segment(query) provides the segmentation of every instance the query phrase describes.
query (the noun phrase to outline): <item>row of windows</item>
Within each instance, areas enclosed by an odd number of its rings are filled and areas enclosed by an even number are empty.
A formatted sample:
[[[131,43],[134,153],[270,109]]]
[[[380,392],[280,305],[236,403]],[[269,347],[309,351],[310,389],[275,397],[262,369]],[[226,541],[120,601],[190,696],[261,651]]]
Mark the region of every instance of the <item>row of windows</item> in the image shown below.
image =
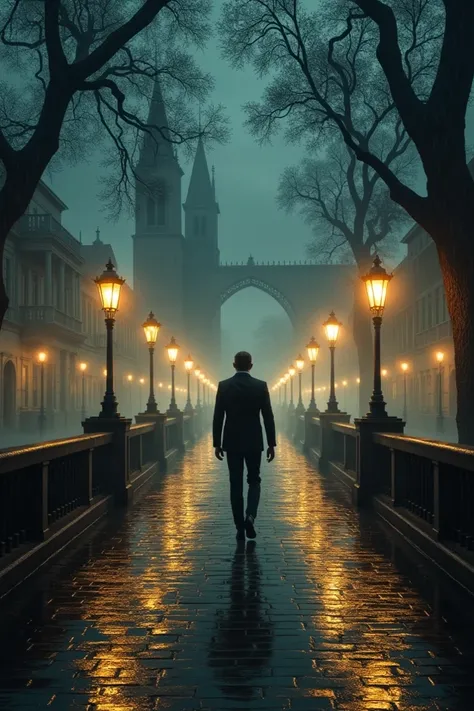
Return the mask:
[[[444,322],[448,321],[448,313],[445,293],[442,286],[439,286],[418,300],[416,305],[415,320],[415,332],[420,333]]]

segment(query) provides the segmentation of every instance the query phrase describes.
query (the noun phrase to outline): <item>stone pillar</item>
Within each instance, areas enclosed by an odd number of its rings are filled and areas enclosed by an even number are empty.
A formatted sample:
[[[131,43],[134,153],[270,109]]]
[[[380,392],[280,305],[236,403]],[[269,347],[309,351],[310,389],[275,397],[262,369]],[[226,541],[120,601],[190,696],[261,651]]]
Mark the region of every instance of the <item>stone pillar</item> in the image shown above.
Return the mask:
[[[59,277],[58,290],[59,300],[58,298],[59,305],[59,309],[61,312],[65,312],[65,264],[63,260],[60,260],[59,265]]]
[[[83,423],[84,434],[88,434],[100,432],[110,432],[113,436],[113,441],[111,445],[107,447],[108,453],[106,465],[108,470],[108,479],[111,493],[113,494],[117,502],[121,504],[127,504],[129,498],[131,485],[129,479],[129,439],[128,434],[132,420],[120,417],[112,418],[90,417],[86,419]]]
[[[141,413],[135,416],[136,424],[151,423],[152,421],[155,425],[154,440],[154,448],[156,459],[158,463],[160,471],[166,471],[167,465],[166,456],[165,439],[164,424],[167,418],[166,414],[157,412],[159,413]]]
[[[356,472],[357,476],[353,492],[353,502],[358,506],[362,506],[368,503],[376,489],[376,479],[378,471],[377,451],[373,439],[374,433],[382,433],[403,434],[405,423],[401,418],[387,416],[383,418],[367,417],[356,419],[354,423],[357,430],[356,453]]]
[[[44,285],[44,302],[46,306],[52,306],[52,252],[48,251],[45,254],[45,262]]]
[[[347,424],[350,422],[350,415],[346,413],[330,413],[324,412],[319,414],[321,425],[321,452],[319,462],[319,466],[322,471],[327,470],[329,462],[331,461],[333,454],[333,434],[332,423]]]

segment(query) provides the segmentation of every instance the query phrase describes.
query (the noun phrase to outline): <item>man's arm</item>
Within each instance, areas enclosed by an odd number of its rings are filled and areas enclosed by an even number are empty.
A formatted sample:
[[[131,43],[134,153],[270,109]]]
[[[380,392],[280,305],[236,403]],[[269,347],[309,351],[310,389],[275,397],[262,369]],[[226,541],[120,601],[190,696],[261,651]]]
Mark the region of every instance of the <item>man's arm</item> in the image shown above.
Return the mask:
[[[261,408],[267,440],[268,447],[273,449],[276,445],[276,439],[275,424],[268,387],[265,382],[264,389],[263,403]]]
[[[222,445],[222,431],[225,413],[221,383],[219,383],[218,389],[216,394],[216,398],[213,419],[213,445],[215,449],[219,448],[220,449]]]

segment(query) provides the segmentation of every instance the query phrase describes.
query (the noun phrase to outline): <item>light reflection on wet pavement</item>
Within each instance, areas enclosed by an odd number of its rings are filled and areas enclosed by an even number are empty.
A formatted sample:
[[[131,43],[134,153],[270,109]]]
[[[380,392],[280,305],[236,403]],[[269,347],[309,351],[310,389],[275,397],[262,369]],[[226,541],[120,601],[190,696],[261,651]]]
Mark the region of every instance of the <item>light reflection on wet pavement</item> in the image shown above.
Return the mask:
[[[79,544],[62,562],[21,588],[2,604],[0,686],[0,710],[37,708],[107,710],[116,711],[216,709],[382,711],[467,711],[474,708],[474,645],[466,611],[472,603],[367,515],[362,516],[346,505],[337,484],[327,482],[289,443],[280,447],[277,461],[264,467],[257,543],[237,546],[231,519],[226,469],[214,459],[210,440],[205,439],[167,474],[160,477],[154,489],[127,513],[107,522],[90,539]]]

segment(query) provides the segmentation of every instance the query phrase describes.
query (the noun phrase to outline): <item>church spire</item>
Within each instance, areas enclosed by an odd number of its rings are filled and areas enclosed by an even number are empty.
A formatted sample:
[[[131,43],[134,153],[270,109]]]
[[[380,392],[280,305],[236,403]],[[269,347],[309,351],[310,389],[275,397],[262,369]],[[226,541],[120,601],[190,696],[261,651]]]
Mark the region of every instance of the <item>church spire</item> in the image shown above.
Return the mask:
[[[196,153],[193,166],[187,195],[185,204],[185,208],[202,208],[217,207],[214,188],[210,178],[203,142],[201,137],[199,137]]]
[[[158,77],[156,77],[154,83],[153,94],[150,104],[147,122],[148,130],[144,133],[144,137],[140,159],[147,164],[152,164],[162,158],[171,158],[175,160],[173,145],[170,141],[170,134],[168,121],[160,84]]]

